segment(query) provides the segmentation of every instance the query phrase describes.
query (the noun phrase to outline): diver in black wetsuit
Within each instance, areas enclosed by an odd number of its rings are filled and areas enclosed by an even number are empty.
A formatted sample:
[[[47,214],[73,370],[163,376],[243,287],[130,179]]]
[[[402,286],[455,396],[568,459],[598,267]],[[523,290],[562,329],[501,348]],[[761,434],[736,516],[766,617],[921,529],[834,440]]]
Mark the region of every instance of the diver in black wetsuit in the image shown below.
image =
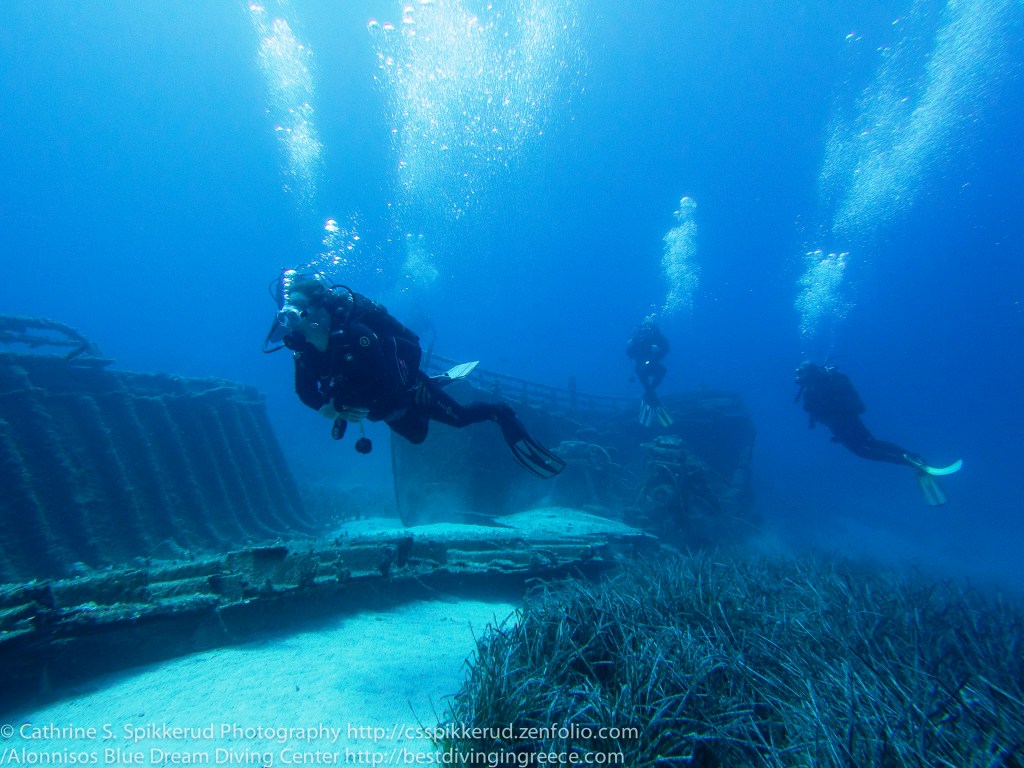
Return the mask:
[[[896,444],[875,438],[859,417],[865,410],[864,404],[849,378],[831,366],[823,366],[805,361],[796,371],[796,382],[799,388],[794,401],[803,400],[803,408],[809,415],[809,428],[814,428],[819,421],[832,431],[832,442],[838,442],[856,455],[869,459],[914,467],[925,500],[932,504],[946,503],[945,494],[932,476],[950,474],[959,470],[962,464],[959,460],[948,467],[938,468],[929,466],[922,457],[907,451]]]
[[[661,361],[670,352],[669,341],[660,330],[653,316],[647,316],[627,340],[626,355],[635,361],[635,373],[644,390],[641,401],[639,420],[645,426],[649,426],[656,415],[663,426],[669,426],[674,422],[655,391],[666,375],[666,369]]]
[[[478,402],[463,406],[440,389],[450,380],[444,376],[432,379],[419,369],[421,354],[418,336],[389,314],[382,305],[343,286],[330,284],[323,274],[301,274],[287,269],[279,278],[276,295],[279,310],[264,345],[265,352],[270,341],[280,341],[293,352],[295,368],[295,390],[302,402],[333,421],[332,437],[342,439],[349,421],[385,421],[393,431],[416,445],[425,441],[431,419],[459,428],[485,421],[496,421],[515,459],[527,470],[544,479],[562,471],[565,463],[531,438],[509,405]],[[369,440],[361,436],[355,450],[366,454],[372,449]]]

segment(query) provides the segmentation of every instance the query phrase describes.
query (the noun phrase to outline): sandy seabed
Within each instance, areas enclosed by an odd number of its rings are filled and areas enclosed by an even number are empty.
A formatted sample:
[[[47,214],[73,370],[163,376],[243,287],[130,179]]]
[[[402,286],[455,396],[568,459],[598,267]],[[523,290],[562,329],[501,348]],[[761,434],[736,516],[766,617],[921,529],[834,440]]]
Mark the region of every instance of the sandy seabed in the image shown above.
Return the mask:
[[[0,765],[298,765],[422,765],[436,752],[426,732],[446,718],[448,697],[460,688],[477,638],[489,625],[502,622],[517,607],[504,601],[413,602],[384,612],[366,612],[340,618],[312,631],[200,653],[100,679],[87,691],[46,707],[11,715],[1,724]]]

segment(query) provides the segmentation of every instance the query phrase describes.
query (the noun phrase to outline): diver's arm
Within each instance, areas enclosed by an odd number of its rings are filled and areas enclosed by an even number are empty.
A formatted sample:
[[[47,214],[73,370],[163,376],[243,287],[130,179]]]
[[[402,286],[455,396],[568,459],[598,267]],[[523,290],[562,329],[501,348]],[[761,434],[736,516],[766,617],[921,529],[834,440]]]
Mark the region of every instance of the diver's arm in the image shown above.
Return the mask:
[[[815,388],[801,384],[794,401],[798,402],[803,398],[803,408],[808,414],[808,429],[814,429],[818,420],[817,415],[820,411],[821,405],[819,393]]]
[[[329,407],[328,401],[319,390],[316,378],[301,361],[297,354],[295,360],[295,391],[301,401],[307,406],[320,412],[323,407]]]

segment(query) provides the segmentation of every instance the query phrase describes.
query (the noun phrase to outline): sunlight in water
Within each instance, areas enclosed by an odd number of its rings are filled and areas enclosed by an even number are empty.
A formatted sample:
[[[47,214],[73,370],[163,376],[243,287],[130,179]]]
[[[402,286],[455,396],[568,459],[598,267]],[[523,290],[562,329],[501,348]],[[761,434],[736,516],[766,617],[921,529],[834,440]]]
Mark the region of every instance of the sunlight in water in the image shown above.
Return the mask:
[[[899,43],[883,52],[883,61],[874,81],[862,94],[857,105],[857,117],[852,122],[833,125],[821,174],[822,195],[833,202],[832,232],[848,239],[866,236],[903,213],[916,201],[924,177],[941,169],[943,163],[963,148],[965,129],[978,119],[980,110],[1006,68],[1007,23],[1016,0],[949,0],[934,36],[923,36],[919,28],[927,22],[928,1],[917,0],[911,13],[899,23],[906,27]]]
[[[948,161],[968,147],[970,127],[979,120],[983,105],[1007,70],[1007,50],[1011,16],[1019,0],[948,0],[936,18],[934,1],[916,0],[908,16],[894,22],[900,37],[894,46],[881,50],[882,61],[874,79],[855,102],[854,116],[833,118],[819,180],[819,193],[829,215],[822,236],[841,243],[866,247],[878,231],[905,213],[918,199],[925,178],[940,172]],[[831,332],[851,308],[842,284],[848,254],[827,254],[817,250],[808,255],[796,305],[801,317],[801,333],[805,341],[812,342],[821,330]],[[850,35],[848,43],[857,44],[862,38]]]
[[[376,52],[379,70],[377,78],[385,96],[397,152],[397,173],[405,203],[413,202],[457,216],[462,215],[494,175],[506,171],[528,144],[542,135],[554,101],[567,99],[570,85],[580,77],[583,56],[578,37],[577,4],[561,0],[511,0],[499,4],[466,0],[421,1],[418,5],[405,5],[399,25],[370,22],[368,26]]]
[[[664,303],[663,314],[670,315],[683,310],[692,310],[694,296],[699,284],[700,271],[696,259],[696,248],[697,226],[694,216],[697,205],[691,197],[683,197],[680,201],[679,208],[674,214],[676,225],[664,235],[664,248],[662,264],[668,284],[668,292]]]
[[[299,42],[284,18],[271,18],[262,5],[252,2],[249,6],[250,17],[259,38],[258,61],[268,87],[269,105],[268,110],[286,154],[286,173],[302,205],[307,206],[313,202],[322,166],[322,145],[318,139],[313,120],[314,85],[310,69],[312,54],[308,48]]]

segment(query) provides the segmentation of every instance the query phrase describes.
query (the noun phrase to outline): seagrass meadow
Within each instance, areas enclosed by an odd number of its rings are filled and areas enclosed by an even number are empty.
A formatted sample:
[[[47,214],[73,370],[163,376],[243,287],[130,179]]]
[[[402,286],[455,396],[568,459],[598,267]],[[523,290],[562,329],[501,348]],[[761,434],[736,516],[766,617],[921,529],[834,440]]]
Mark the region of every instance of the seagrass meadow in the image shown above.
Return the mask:
[[[550,739],[454,739],[443,746],[461,753],[515,753],[516,764],[530,764],[541,752],[616,755],[625,766],[995,766],[1019,767],[1024,746],[1024,613],[1018,598],[952,581],[822,556],[742,556],[720,551],[687,556],[672,554],[627,567],[596,583],[576,579],[538,588],[529,595],[519,614],[480,638],[462,690],[450,701],[450,725],[495,729],[510,725],[515,734],[534,727]]]

